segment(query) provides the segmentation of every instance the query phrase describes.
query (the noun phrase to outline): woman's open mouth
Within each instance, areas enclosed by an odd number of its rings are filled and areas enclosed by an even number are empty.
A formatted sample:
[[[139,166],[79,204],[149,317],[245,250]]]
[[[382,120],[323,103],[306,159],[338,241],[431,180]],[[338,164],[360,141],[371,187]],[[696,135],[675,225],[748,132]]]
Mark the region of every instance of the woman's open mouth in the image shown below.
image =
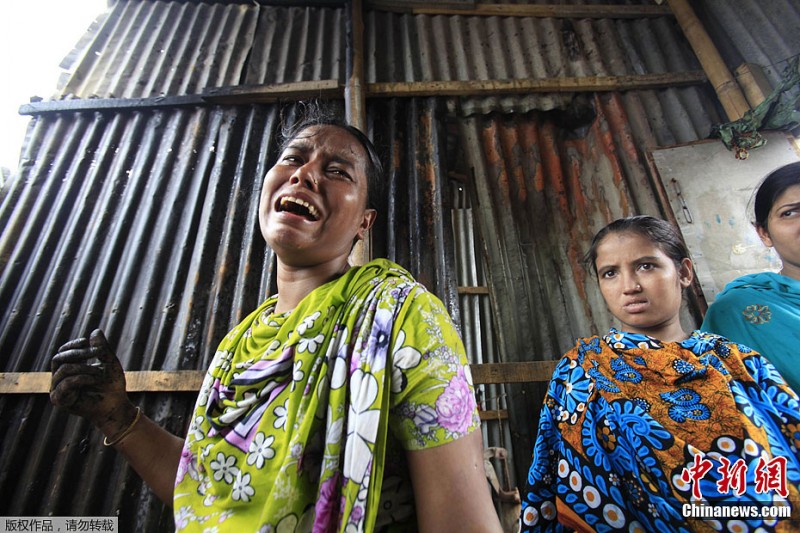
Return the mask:
[[[291,196],[284,196],[279,199],[276,209],[279,212],[288,212],[305,218],[311,221],[315,221],[319,220],[320,216],[318,209],[311,204],[301,199]]]

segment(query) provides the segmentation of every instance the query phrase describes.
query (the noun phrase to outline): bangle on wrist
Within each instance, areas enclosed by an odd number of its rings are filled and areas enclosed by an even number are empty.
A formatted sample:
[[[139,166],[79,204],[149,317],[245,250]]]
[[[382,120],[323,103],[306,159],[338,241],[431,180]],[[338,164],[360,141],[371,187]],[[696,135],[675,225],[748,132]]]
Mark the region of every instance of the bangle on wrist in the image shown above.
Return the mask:
[[[133,420],[129,426],[116,437],[109,441],[108,437],[104,437],[103,442],[104,446],[109,447],[114,445],[118,443],[128,435],[130,434],[138,422],[140,418],[142,413],[141,409],[138,405],[136,408],[137,412]]]

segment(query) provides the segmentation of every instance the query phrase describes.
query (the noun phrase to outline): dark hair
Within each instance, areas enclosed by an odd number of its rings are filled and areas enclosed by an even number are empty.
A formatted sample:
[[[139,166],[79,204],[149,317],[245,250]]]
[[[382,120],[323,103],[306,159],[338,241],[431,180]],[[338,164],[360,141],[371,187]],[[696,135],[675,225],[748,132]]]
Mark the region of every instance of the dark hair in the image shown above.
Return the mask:
[[[365,164],[368,191],[367,208],[379,210],[383,199],[382,189],[383,185],[384,168],[377,150],[368,137],[359,129],[331,116],[326,115],[317,105],[308,105],[304,111],[303,117],[298,121],[290,125],[284,124],[281,133],[282,140],[279,151],[283,152],[291,141],[295,140],[304,130],[316,126],[332,126],[344,130],[356,139],[364,149],[367,155],[367,160]]]
[[[639,215],[616,220],[603,228],[593,237],[589,249],[584,257],[584,263],[597,274],[596,262],[597,256],[597,249],[605,237],[610,234],[632,232],[644,236],[659,247],[676,265],[680,265],[683,259],[689,258],[689,252],[677,228],[669,222],[648,215]]]
[[[769,214],[775,202],[784,191],[793,185],[800,184],[800,162],[795,162],[783,166],[770,173],[760,184],[757,189],[754,202],[754,213],[755,219],[753,224],[766,230],[767,229]]]

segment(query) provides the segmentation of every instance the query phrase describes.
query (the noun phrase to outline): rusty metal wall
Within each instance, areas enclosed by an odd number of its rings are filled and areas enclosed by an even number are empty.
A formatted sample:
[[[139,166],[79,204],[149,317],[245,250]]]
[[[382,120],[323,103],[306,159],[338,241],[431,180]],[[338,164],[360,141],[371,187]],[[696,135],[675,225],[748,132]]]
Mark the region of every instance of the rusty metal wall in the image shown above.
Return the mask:
[[[573,346],[576,338],[607,330],[613,319],[607,309],[594,279],[581,260],[595,232],[616,218],[636,214],[665,215],[651,184],[653,176],[647,169],[645,140],[635,137],[625,116],[627,112],[622,97],[616,93],[593,97],[597,118],[579,135],[560,126],[548,113],[532,112],[527,114],[475,116],[459,120],[467,172],[474,187],[477,204],[472,209],[485,257],[500,360],[509,361],[553,360]],[[534,439],[543,386],[508,386],[511,433],[518,480],[526,473],[530,455],[522,452]],[[698,324],[694,309],[686,308],[682,319],[688,328]]]

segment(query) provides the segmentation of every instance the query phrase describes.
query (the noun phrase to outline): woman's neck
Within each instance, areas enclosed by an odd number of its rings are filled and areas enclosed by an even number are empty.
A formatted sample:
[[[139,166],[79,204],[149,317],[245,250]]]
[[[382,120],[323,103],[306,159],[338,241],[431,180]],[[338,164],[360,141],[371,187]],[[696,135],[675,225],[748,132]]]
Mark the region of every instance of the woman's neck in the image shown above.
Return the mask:
[[[795,265],[788,263],[785,260],[783,266],[779,273],[784,276],[800,281],[800,266]]]
[[[346,257],[336,259],[319,265],[299,267],[285,264],[279,258],[277,264],[277,275],[278,297],[274,312],[278,314],[293,310],[301,300],[317,288],[345,273],[350,267]]]
[[[679,342],[688,338],[689,336],[684,330],[680,323],[679,317],[675,317],[675,319],[660,325],[648,328],[637,328],[622,324],[624,330],[633,333],[643,334],[656,339],[662,342]]]

